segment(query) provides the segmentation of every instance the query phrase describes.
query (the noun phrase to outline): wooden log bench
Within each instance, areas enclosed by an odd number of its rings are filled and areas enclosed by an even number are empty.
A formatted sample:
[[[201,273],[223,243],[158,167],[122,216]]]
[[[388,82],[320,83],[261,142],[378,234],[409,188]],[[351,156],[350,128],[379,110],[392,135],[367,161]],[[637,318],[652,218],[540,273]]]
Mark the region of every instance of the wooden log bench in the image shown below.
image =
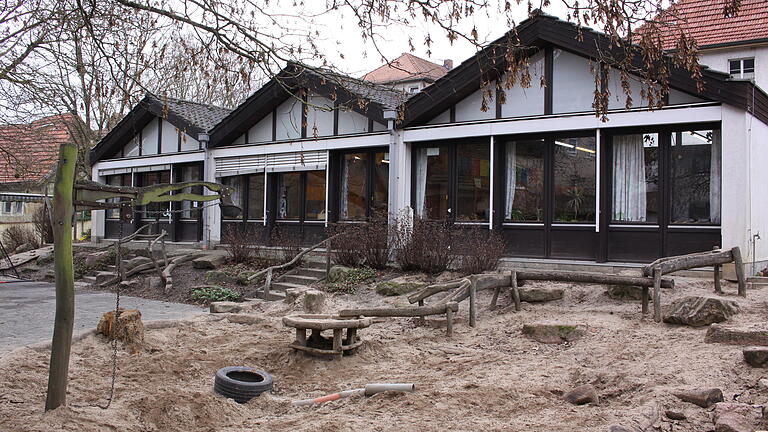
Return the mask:
[[[296,340],[289,346],[296,350],[312,355],[324,357],[340,358],[345,354],[351,354],[362,345],[363,341],[357,334],[358,329],[369,327],[373,322],[371,318],[347,317],[317,314],[298,314],[283,317],[283,324],[287,327],[296,328]],[[333,335],[330,339],[322,336],[322,331],[331,330]],[[307,330],[311,331],[308,338]]]
[[[458,310],[458,302],[447,302],[427,306],[392,308],[375,308],[353,309],[341,310],[338,316],[345,317],[421,317],[445,314],[446,320],[447,336],[452,336],[453,332],[453,316]]]

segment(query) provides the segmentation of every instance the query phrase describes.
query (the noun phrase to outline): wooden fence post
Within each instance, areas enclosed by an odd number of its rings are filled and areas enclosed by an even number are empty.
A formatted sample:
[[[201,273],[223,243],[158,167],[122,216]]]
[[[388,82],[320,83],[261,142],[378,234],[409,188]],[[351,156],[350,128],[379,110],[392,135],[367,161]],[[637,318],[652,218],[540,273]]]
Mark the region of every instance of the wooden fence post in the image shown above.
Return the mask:
[[[54,260],[56,305],[45,411],[51,410],[65,404],[68,379],[68,370],[72,339],[74,316],[74,276],[71,232],[72,228],[73,204],[73,188],[78,150],[75,144],[69,143],[60,145],[59,158],[54,185],[53,208]]]
[[[653,271],[654,287],[653,293],[654,311],[654,318],[655,322],[661,322],[661,303],[660,296],[661,286],[662,270],[659,268],[655,268]]]
[[[746,290],[746,281],[744,273],[744,269],[742,257],[739,246],[732,248],[732,255],[734,262],[735,266],[735,270],[738,282],[738,295],[744,297],[747,295]]]
[[[518,282],[517,273],[514,269],[511,272],[511,292],[513,299],[516,311],[521,311],[520,297],[518,287]]]

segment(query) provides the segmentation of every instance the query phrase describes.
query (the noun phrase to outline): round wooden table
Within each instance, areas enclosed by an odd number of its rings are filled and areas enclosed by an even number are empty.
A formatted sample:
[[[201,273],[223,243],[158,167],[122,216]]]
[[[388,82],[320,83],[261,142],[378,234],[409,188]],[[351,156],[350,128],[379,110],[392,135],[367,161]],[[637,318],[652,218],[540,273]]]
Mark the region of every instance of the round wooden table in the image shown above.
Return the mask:
[[[341,317],[335,315],[313,314],[297,314],[283,317],[283,324],[287,327],[296,328],[296,340],[290,345],[293,349],[313,355],[325,357],[335,357],[339,358],[345,354],[351,354],[364,342],[357,335],[357,330],[370,326],[373,322],[371,318]],[[321,332],[331,329],[333,334],[331,338],[324,337]],[[311,335],[307,337],[307,330],[311,330]],[[343,334],[346,328],[346,336]]]

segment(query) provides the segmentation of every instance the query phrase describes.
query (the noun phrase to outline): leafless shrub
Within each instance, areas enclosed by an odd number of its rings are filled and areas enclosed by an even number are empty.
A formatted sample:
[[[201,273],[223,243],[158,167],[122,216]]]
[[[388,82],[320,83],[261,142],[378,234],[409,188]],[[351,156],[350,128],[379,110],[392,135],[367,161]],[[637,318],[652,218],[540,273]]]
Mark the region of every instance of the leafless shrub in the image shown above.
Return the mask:
[[[338,235],[331,241],[336,263],[352,267],[363,265],[376,269],[385,269],[389,260],[390,250],[388,242],[389,233],[386,213],[375,214],[368,222],[356,224],[337,224],[329,230],[329,235]]]
[[[48,211],[45,206],[41,206],[33,213],[33,218],[34,230],[38,239],[41,239],[45,243],[53,243],[53,231]]]
[[[247,263],[251,262],[255,253],[255,249],[261,230],[251,225],[242,226],[239,224],[235,225],[226,225],[222,237],[222,243],[229,256],[231,262],[236,264]]]
[[[457,269],[464,274],[475,274],[493,270],[497,268],[499,260],[504,252],[505,244],[501,235],[485,228],[474,227],[470,228],[460,228],[456,230],[454,237],[453,250],[457,257]]]
[[[398,218],[394,233],[395,259],[402,269],[406,271],[416,270],[434,274],[445,271],[454,261],[455,255],[451,249],[453,232],[450,224],[442,221],[431,221],[414,216],[412,223],[409,215],[403,214]]]
[[[273,229],[271,236],[271,245],[279,248],[278,252],[278,260],[282,263],[286,263],[293,259],[296,255],[300,253],[302,249],[302,240],[300,235],[291,232],[281,227],[277,227]]]
[[[2,242],[8,253],[11,253],[23,244],[30,244],[35,248],[40,246],[39,240],[32,228],[27,227],[23,225],[12,225],[2,233]]]

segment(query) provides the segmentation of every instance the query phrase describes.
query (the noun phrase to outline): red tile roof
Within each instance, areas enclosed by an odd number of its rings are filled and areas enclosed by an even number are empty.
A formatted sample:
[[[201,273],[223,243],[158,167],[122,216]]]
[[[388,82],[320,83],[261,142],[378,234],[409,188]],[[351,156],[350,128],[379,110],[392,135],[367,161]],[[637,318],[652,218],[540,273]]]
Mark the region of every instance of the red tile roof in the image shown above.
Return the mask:
[[[448,72],[447,68],[443,66],[418,57],[408,53],[403,53],[401,56],[364,75],[362,79],[370,82],[382,84],[392,84],[400,82],[423,79],[432,82],[440,78]]]
[[[744,42],[760,39],[768,39],[768,2],[764,0],[742,0],[738,12],[735,16],[726,16],[725,11],[726,5],[731,4],[733,0],[679,0],[671,5],[664,13],[662,19],[667,29],[662,36],[665,49],[674,49],[676,41],[682,32],[694,39],[699,47],[705,47],[713,45]]]
[[[75,126],[76,117],[70,114],[46,117],[28,124],[8,125],[0,126],[0,183],[36,182],[41,180],[52,171],[57,162],[59,146],[63,143],[73,141],[71,127]]]

